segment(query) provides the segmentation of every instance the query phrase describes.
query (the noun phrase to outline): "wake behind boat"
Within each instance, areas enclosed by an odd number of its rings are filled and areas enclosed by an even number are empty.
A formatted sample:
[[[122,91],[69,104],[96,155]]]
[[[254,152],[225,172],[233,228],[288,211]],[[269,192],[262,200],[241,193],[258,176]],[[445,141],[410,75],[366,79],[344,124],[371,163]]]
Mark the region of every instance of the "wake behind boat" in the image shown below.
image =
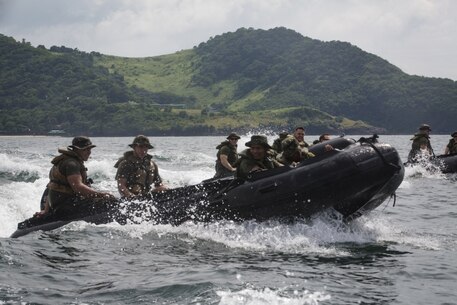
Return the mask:
[[[155,194],[144,200],[124,201],[120,200],[108,203],[84,214],[68,219],[57,219],[52,215],[39,218],[30,218],[18,224],[18,229],[10,237],[19,237],[38,230],[51,230],[75,221],[81,220],[97,224],[107,223],[115,221],[121,224],[146,222],[178,225],[186,221],[209,222],[223,219],[239,221],[254,219],[260,221],[271,219],[290,221],[299,218],[307,218],[331,208],[340,213],[345,220],[351,220],[372,211],[388,198],[393,195],[403,179],[404,168],[396,149],[387,144],[377,143],[375,135],[371,138],[362,138],[358,141],[346,138],[338,138],[313,146],[309,149],[317,156],[304,161],[296,167],[287,166],[250,174],[246,180],[227,178],[204,181],[196,185],[182,187]],[[325,144],[331,144],[335,149],[331,151],[325,151]]]

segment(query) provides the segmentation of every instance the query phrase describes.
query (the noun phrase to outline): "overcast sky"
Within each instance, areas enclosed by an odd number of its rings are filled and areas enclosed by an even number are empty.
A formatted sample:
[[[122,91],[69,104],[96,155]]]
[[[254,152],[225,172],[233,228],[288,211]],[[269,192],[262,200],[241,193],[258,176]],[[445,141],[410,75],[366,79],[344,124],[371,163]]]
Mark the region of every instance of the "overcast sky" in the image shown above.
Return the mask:
[[[106,54],[130,57],[143,57],[167,54],[190,48],[214,36],[243,27],[266,29],[281,26],[295,30],[305,36],[325,41],[338,40],[348,42],[387,60],[409,74],[457,79],[457,1],[451,0],[38,0],[0,0],[0,33],[20,40],[24,38],[35,46],[41,44],[47,47],[62,45],[88,52],[97,51]]]

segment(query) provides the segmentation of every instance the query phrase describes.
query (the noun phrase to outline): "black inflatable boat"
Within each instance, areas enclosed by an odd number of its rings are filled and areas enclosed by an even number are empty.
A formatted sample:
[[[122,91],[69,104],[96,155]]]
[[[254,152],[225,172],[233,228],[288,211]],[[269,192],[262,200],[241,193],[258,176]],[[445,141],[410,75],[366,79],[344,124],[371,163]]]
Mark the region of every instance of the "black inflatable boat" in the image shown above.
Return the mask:
[[[446,174],[449,173],[457,173],[457,154],[450,154],[448,155],[441,155],[435,156],[429,159],[428,159],[410,160],[403,165],[408,166],[414,166],[419,165],[421,166],[430,172],[441,172]]]
[[[449,155],[439,155],[434,158],[432,162],[436,164],[440,169],[443,173],[457,173],[457,154],[451,154]]]
[[[97,224],[106,223],[115,221],[124,224],[130,222],[140,222],[167,223],[178,225],[186,221],[208,222],[223,219],[240,221],[250,219],[261,221],[275,218],[286,221],[292,221],[298,218],[307,218],[325,210],[331,208],[340,213],[345,220],[351,220],[369,212],[377,207],[394,193],[403,180],[404,168],[397,152],[392,146],[376,142],[376,135],[371,138],[362,138],[358,141],[341,137],[311,147],[310,151],[317,156],[301,163],[295,168],[286,166],[266,171],[252,173],[246,181],[230,178],[204,181],[200,184],[173,189],[141,201],[137,200],[129,202],[121,201],[113,202],[96,211],[70,219],[56,219],[51,215],[39,218],[31,218],[18,224],[18,230],[10,237],[19,237],[37,230],[52,230],[73,221],[81,220]],[[326,151],[326,144],[331,144],[334,150]]]

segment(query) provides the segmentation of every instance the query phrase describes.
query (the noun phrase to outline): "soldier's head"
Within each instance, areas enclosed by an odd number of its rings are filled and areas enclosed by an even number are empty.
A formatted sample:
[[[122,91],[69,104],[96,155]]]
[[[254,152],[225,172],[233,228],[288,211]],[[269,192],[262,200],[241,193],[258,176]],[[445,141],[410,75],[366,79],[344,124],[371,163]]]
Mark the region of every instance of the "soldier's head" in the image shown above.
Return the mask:
[[[91,141],[88,137],[84,136],[78,136],[73,138],[71,146],[66,147],[70,150],[76,153],[82,160],[87,161],[91,153],[91,149],[97,146],[93,145]]]
[[[235,133],[230,133],[227,137],[228,141],[229,139],[230,144],[234,145],[232,146],[237,146],[237,143],[240,138],[240,136],[239,136]]]
[[[322,142],[330,140],[330,135],[331,134],[325,133],[321,135],[320,134],[319,141],[321,144]]]
[[[133,143],[128,145],[133,148],[134,154],[137,157],[142,159],[143,158],[147,155],[148,149],[152,149],[153,147],[150,143],[149,139],[145,136],[143,135],[139,135],[134,138]]]
[[[294,132],[294,136],[299,142],[303,142],[304,140],[305,131],[304,127],[297,127]]]
[[[431,127],[427,124],[421,124],[419,128],[419,132],[425,134],[429,134],[431,131]]]
[[[249,149],[254,159],[259,160],[263,159],[267,154],[267,151],[272,148],[271,147],[268,143],[267,137],[263,135],[255,135],[251,136],[251,140],[245,144]]]

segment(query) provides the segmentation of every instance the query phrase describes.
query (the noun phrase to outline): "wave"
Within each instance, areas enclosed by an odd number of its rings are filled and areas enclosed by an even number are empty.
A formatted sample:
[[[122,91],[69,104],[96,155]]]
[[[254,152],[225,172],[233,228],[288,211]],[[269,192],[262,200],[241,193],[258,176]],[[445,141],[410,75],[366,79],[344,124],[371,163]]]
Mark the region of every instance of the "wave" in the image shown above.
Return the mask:
[[[311,304],[316,305],[323,301],[327,301],[331,299],[330,295],[319,292],[310,293],[312,292],[305,290],[300,292],[296,289],[290,289],[291,291],[284,289],[276,289],[264,288],[260,289],[252,288],[246,288],[239,291],[217,291],[217,295],[221,298],[219,304],[243,304],[247,305],[260,304],[298,304]]]
[[[30,160],[26,160],[21,158],[9,156],[5,154],[0,154],[0,181],[3,181],[3,184],[7,182],[34,182],[42,176],[42,169],[38,166],[31,164]]]

